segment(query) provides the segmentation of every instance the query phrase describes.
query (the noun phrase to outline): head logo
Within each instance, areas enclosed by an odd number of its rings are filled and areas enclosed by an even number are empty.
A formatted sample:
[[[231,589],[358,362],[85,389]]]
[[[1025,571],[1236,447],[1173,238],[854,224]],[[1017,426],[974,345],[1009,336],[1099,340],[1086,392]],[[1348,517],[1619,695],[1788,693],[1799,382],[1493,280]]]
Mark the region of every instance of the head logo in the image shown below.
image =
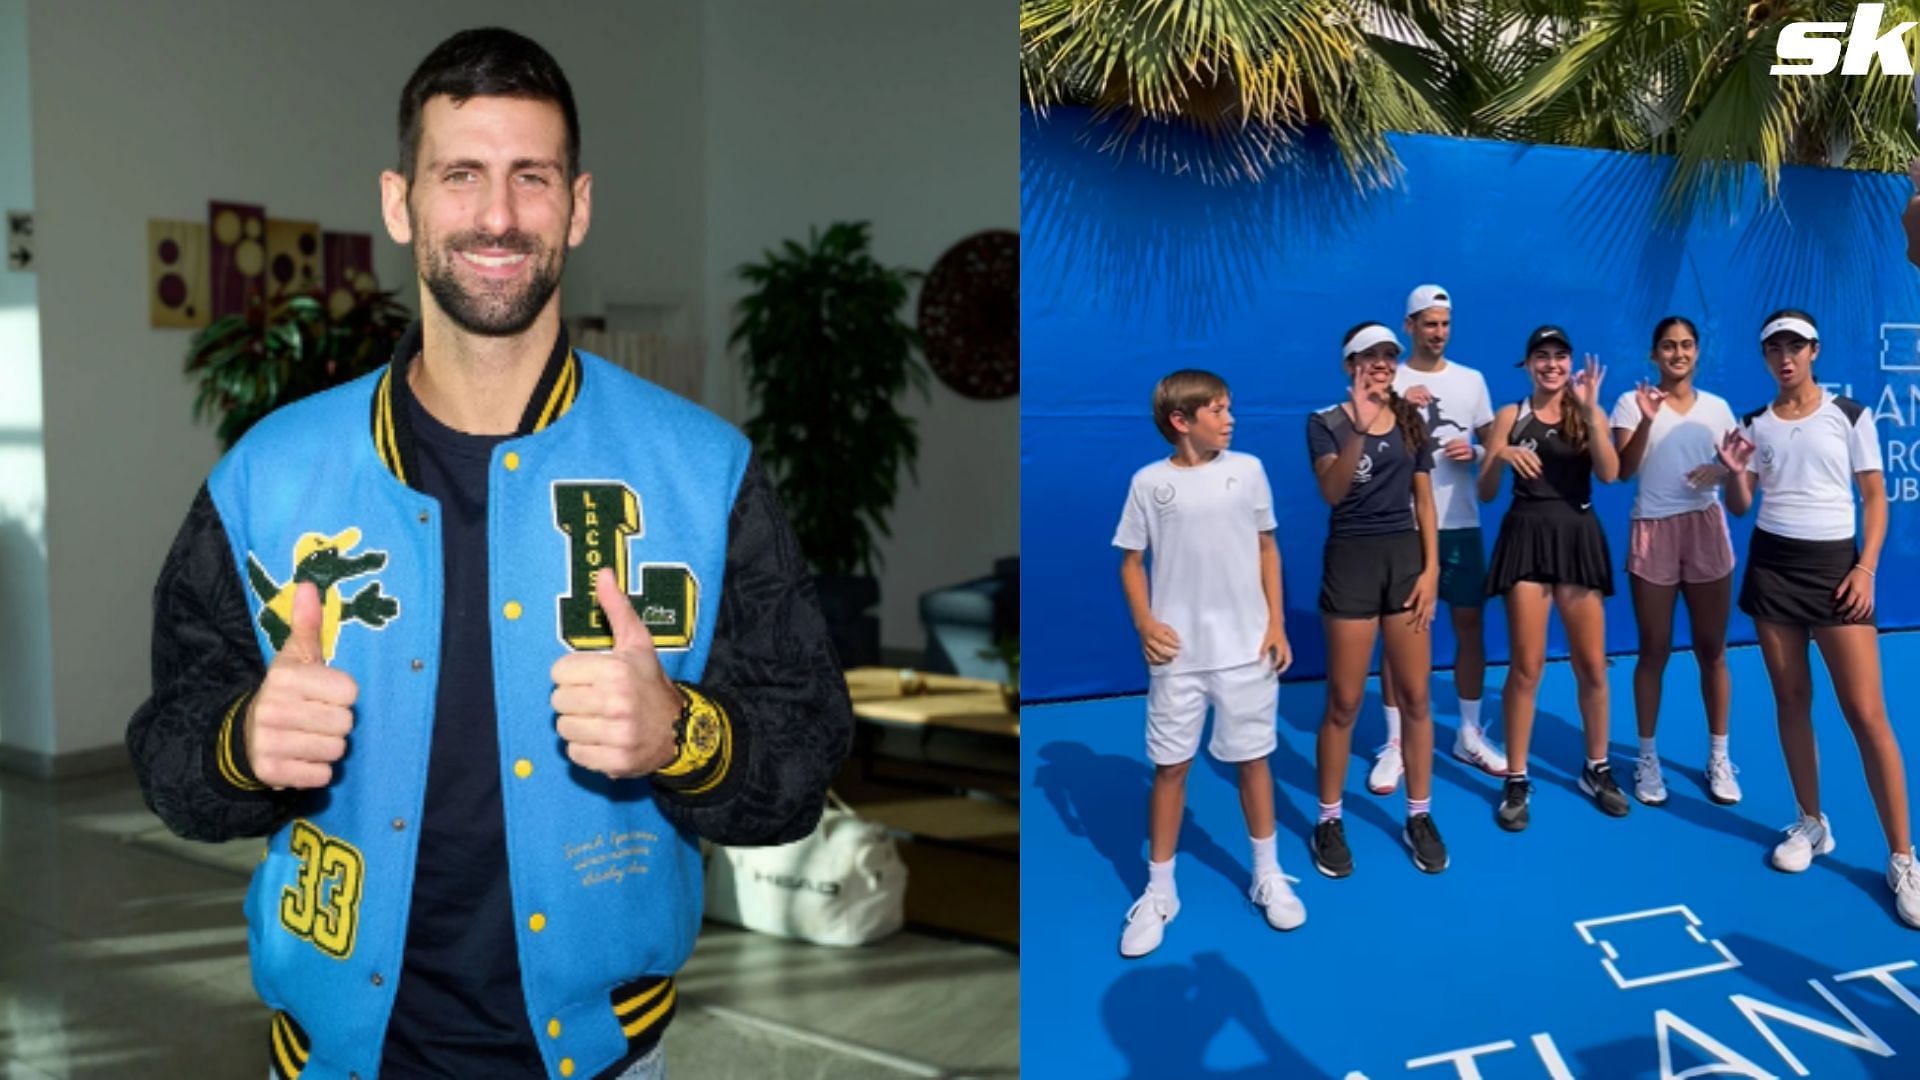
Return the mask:
[[[334,658],[341,623],[357,621],[377,630],[399,614],[399,601],[383,595],[379,581],[369,583],[349,600],[343,600],[340,583],[383,569],[388,557],[385,551],[370,551],[349,558],[348,552],[361,542],[360,530],[350,527],[333,537],[318,533],[305,533],[295,543],[292,555],[293,568],[285,584],[275,582],[251,551],[247,563],[249,581],[261,605],[256,619],[277,652],[290,636],[295,589],[300,582],[311,582],[319,589],[322,605],[322,642],[325,661]]]
[[[1874,3],[1857,6],[1851,24],[1839,22],[1795,22],[1782,27],[1776,49],[1776,62],[1769,68],[1771,75],[1805,76],[1830,74],[1837,70],[1845,76],[1867,76],[1875,64],[1884,75],[1911,77],[1914,72],[1902,37],[1917,23],[1904,21],[1882,32],[1881,25],[1885,4]],[[1846,44],[1844,62],[1842,58],[1842,33]]]

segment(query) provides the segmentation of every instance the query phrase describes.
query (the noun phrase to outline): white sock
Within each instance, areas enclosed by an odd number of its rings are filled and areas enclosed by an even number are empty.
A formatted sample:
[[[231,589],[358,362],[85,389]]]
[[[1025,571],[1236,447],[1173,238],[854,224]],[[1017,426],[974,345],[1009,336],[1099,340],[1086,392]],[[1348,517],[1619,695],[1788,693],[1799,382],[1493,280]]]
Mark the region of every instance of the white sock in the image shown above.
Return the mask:
[[[1466,734],[1476,735],[1481,733],[1480,719],[1481,701],[1477,699],[1467,699],[1463,697],[1459,699],[1461,723],[1461,731]]]
[[[1400,711],[1397,707],[1386,706],[1384,710],[1387,728],[1388,742],[1397,744],[1401,738],[1401,716]]]
[[[1657,757],[1656,746],[1656,740],[1653,738],[1639,738],[1639,752],[1642,757],[1654,758]]]
[[[1729,735],[1710,735],[1710,758],[1727,758]]]
[[[1277,834],[1271,834],[1263,839],[1250,837],[1253,857],[1253,878],[1256,882],[1268,874],[1276,874],[1280,872],[1277,856]]]
[[[1150,879],[1148,891],[1170,898],[1177,897],[1174,879],[1174,863],[1177,856],[1173,856],[1163,863],[1149,862]]]
[[[1608,764],[1606,759],[1587,759],[1587,766],[1591,769],[1597,770]]]

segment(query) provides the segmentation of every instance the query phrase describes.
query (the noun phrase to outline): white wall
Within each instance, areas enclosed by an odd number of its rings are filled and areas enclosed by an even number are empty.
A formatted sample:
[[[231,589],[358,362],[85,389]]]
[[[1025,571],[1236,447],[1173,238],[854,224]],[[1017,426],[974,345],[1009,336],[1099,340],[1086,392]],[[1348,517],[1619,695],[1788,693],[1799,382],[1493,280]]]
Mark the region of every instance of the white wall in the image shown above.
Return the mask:
[[[45,519],[46,511],[37,281],[35,273],[8,270],[0,263],[0,388],[0,513],[0,751],[13,750],[45,755],[52,749],[54,736],[47,612],[48,585]],[[0,210],[31,211],[33,194],[26,0],[0,0]]]
[[[45,597],[27,608],[50,613],[51,632],[0,622],[0,745],[48,756],[107,750],[121,742],[126,718],[148,692],[149,600],[157,572],[190,499],[219,454],[211,429],[190,423],[192,388],[179,369],[189,333],[147,327],[145,229],[148,218],[203,219],[208,199],[260,202],[270,214],[372,233],[382,283],[412,287],[408,254],[386,240],[377,215],[377,174],[393,160],[398,90],[430,47],[459,28],[498,23],[539,39],[568,70],[582,114],[585,166],[596,174],[594,228],[569,263],[563,302],[568,313],[598,311],[608,302],[678,303],[709,349],[708,403],[737,421],[746,413],[735,364],[723,351],[736,267],[773,243],[836,219],[871,219],[880,259],[925,270],[954,241],[985,227],[1017,228],[1016,32],[1011,8],[924,0],[577,2],[558,17],[503,0],[394,4],[355,0],[323,6],[217,0],[162,6],[127,0],[0,0],[0,18],[25,18],[31,65],[31,190],[38,192],[40,365],[2,384],[26,390],[43,371],[44,414],[0,415],[0,430],[45,431]],[[920,486],[901,493],[884,578],[883,640],[908,649],[922,643],[915,604],[922,591],[989,571],[992,558],[1018,550],[1017,401],[973,403],[936,384],[931,403],[911,406],[921,422]],[[52,712],[30,692],[34,644],[52,677]],[[19,485],[34,470],[0,457],[0,482]],[[0,110],[0,144],[27,124]],[[11,549],[0,548],[0,590],[21,588],[7,576]],[[11,166],[29,156],[0,152],[0,184]],[[22,66],[0,51],[0,82]],[[22,410],[41,394],[7,395]]]
[[[596,210],[591,237],[569,266],[564,305],[569,312],[595,306],[603,293],[683,296],[698,310],[702,265],[700,25],[697,6],[683,3],[572,3],[559,15],[504,0],[391,4],[356,0],[323,5],[227,0],[162,5],[128,0],[38,1],[26,11],[32,64],[32,157],[42,260],[38,285],[44,377],[51,630],[56,725],[21,740],[36,751],[63,755],[120,743],[126,719],[148,692],[149,600],[160,564],[190,500],[219,454],[211,429],[190,424],[192,390],[180,367],[189,332],[148,328],[145,229],[149,217],[203,220],[209,198],[263,203],[271,214],[374,234],[378,275],[387,287],[413,282],[407,254],[386,240],[378,218],[377,175],[395,159],[397,94],[413,67],[445,36],[464,27],[497,23],[528,33],[554,53],[571,77],[582,116],[585,163],[596,175]],[[0,52],[0,83],[18,67]],[[23,0],[0,0],[1,20]]]
[[[708,402],[739,421],[749,413],[738,364],[724,349],[733,304],[743,292],[732,271],[771,246],[837,220],[871,220],[875,254],[883,263],[927,270],[950,245],[982,228],[1018,228],[1017,28],[1014,5],[946,0],[832,0],[783,4],[754,0],[710,0],[705,9]],[[963,398],[935,380],[930,403],[911,405],[920,422],[919,485],[902,491],[884,552],[882,637],[889,647],[914,648],[924,643],[916,606],[921,592],[989,572],[994,558],[1018,551],[1018,399],[984,403]]]

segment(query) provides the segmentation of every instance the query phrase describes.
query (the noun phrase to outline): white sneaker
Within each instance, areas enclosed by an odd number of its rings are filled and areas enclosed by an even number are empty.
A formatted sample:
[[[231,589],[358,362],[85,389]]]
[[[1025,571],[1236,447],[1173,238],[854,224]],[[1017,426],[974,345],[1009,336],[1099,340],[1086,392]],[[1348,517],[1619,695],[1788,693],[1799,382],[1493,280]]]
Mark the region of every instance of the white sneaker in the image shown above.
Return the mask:
[[[1483,736],[1480,731],[1463,723],[1457,732],[1453,752],[1456,758],[1480,769],[1490,775],[1503,778],[1508,772],[1507,757]]]
[[[1143,956],[1157,949],[1163,940],[1165,924],[1171,921],[1178,913],[1180,906],[1177,898],[1163,895],[1149,889],[1128,911],[1119,950],[1123,957],[1132,958]]]
[[[1772,863],[1778,870],[1798,873],[1807,869],[1816,854],[1830,854],[1835,848],[1835,842],[1825,815],[1815,818],[1802,814],[1799,821],[1785,830],[1786,838],[1773,849]]]
[[[1251,889],[1250,896],[1254,903],[1262,909],[1269,924],[1275,929],[1285,931],[1297,928],[1306,921],[1306,910],[1303,903],[1290,887],[1289,882],[1299,880],[1274,871],[1262,876]]]
[[[1374,795],[1391,795],[1398,787],[1404,768],[1401,748],[1398,740],[1390,741],[1379,748],[1374,765],[1369,774],[1368,788]]]
[[[1889,884],[1895,894],[1896,912],[1902,921],[1913,927],[1920,928],[1920,865],[1916,865],[1914,854],[1910,852],[1890,856],[1887,876]]]
[[[1652,806],[1661,806],[1669,799],[1657,753],[1641,753],[1638,758],[1634,769],[1635,797],[1644,804]]]
[[[1710,756],[1706,770],[1709,797],[1715,804],[1730,805],[1738,803],[1743,795],[1735,776],[1738,771],[1727,756]]]

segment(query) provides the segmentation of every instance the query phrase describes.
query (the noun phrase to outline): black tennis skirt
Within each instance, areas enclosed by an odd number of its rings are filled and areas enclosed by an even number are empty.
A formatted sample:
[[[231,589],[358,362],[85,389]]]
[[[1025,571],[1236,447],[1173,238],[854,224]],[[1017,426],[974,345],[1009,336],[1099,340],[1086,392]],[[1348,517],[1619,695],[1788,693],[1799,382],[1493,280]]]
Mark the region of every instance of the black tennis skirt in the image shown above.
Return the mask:
[[[1598,590],[1605,596],[1614,592],[1611,553],[1601,525],[1593,512],[1556,500],[1516,500],[1503,519],[1489,564],[1486,589],[1489,596],[1503,595],[1519,582],[1533,582],[1549,585],[1576,585]]]
[[[1826,541],[1812,541],[1789,538],[1757,529],[1751,535],[1746,568],[1738,601],[1740,609],[1754,619],[1813,628],[1848,625],[1876,625],[1877,612],[1858,622],[1844,618],[1837,609],[1836,593],[1859,557],[1855,538]]]

